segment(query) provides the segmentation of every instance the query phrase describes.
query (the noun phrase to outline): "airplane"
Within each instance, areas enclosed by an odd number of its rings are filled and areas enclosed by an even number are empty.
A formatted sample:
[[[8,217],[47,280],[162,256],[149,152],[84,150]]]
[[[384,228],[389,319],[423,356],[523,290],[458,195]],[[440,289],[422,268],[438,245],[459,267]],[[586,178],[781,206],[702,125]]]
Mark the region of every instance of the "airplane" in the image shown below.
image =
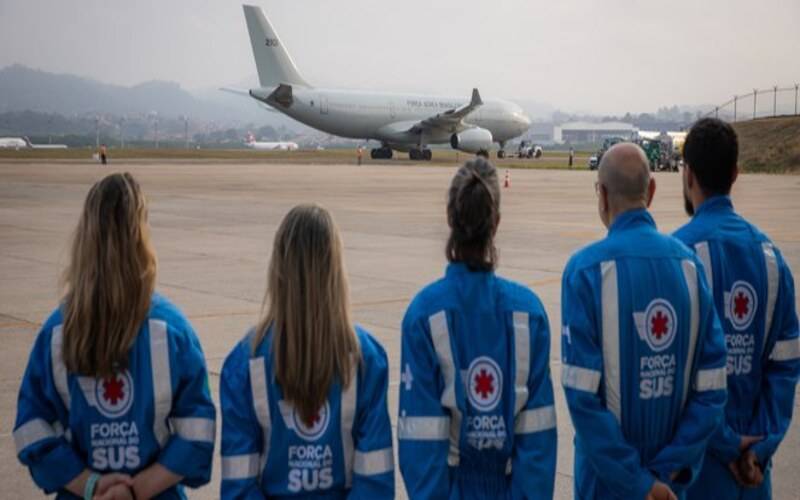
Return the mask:
[[[299,145],[294,142],[266,142],[256,141],[254,136],[251,132],[247,137],[245,144],[246,147],[257,150],[267,150],[290,151],[294,151],[299,149]]]
[[[470,99],[424,95],[325,88],[312,86],[303,79],[288,52],[260,7],[249,5],[242,5],[254,55],[260,86],[249,90],[236,90],[238,94],[247,95],[304,124],[332,135],[355,139],[376,140],[382,147],[371,149],[372,159],[391,159],[394,150],[408,152],[411,160],[428,160],[432,159],[431,144],[449,144],[454,149],[471,153],[490,150],[495,142],[499,144],[498,158],[504,158],[506,142],[527,132],[531,121],[517,104],[501,100],[483,100],[477,89],[473,89]]]
[[[24,149],[67,149],[67,145],[61,144],[34,144],[26,137],[2,137],[0,140],[0,149],[17,149],[15,150]]]

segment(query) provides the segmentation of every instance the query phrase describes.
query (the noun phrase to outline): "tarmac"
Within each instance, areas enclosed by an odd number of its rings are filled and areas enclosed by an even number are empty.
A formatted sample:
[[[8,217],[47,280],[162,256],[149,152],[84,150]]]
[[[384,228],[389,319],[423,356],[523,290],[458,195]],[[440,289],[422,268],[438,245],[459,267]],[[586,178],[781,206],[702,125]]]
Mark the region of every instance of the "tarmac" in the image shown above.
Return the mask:
[[[181,307],[195,326],[207,356],[213,394],[217,403],[219,375],[224,357],[258,318],[266,281],[266,270],[274,233],[284,214],[295,204],[317,202],[331,209],[343,235],[355,319],[384,343],[390,362],[389,412],[396,423],[400,345],[400,324],[406,306],[418,289],[441,276],[445,268],[444,246],[447,234],[445,211],[447,186],[456,168],[397,165],[271,165],[220,163],[142,163],[99,165],[35,163],[0,163],[0,339],[0,473],[3,498],[32,498],[42,496],[16,458],[12,435],[19,385],[37,329],[57,304],[60,296],[59,278],[67,260],[69,240],[90,185],[108,173],[127,169],[140,181],[149,200],[152,233],[159,260],[158,289]],[[549,314],[552,343],[550,355],[557,406],[559,438],[556,498],[572,498],[573,432],[560,385],[560,278],[566,261],[571,253],[606,233],[597,215],[597,202],[593,184],[597,174],[587,171],[511,170],[511,187],[502,190],[501,222],[497,239],[500,257],[499,274],[529,285],[541,298]],[[800,273],[800,176],[742,175],[732,193],[738,210],[772,237],[795,272]],[[800,425],[796,417],[773,463],[774,499],[800,499],[800,476],[795,465],[800,457]],[[659,172],[657,192],[652,210],[661,230],[670,232],[686,222],[679,174]],[[189,493],[190,498],[218,498],[220,469],[217,455],[211,484]],[[398,473],[398,498],[406,497]]]

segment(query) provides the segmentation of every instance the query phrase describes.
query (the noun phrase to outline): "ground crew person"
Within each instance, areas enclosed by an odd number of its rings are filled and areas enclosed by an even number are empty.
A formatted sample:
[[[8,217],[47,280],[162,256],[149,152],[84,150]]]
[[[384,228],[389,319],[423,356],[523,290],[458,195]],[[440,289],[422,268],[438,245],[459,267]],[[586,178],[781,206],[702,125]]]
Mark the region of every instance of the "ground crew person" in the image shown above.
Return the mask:
[[[495,275],[497,260],[494,238],[500,218],[500,192],[496,169],[483,158],[475,158],[459,169],[450,186],[447,213],[451,232],[445,252],[450,263],[443,278],[423,289],[412,301],[403,320],[398,438],[400,468],[410,499],[517,498],[553,498],[557,439],[552,387],[549,371],[549,328],[546,313],[538,297],[526,287]]]
[[[574,149],[572,148],[571,147],[569,151],[568,162],[568,167],[571,168],[572,168],[574,161]]]
[[[226,499],[299,497],[365,499],[394,499],[394,473],[391,424],[387,409],[388,363],[385,351],[373,337],[350,321],[349,296],[340,235],[328,211],[318,206],[298,206],[287,214],[276,234],[269,271],[264,318],[228,355],[222,370],[220,392],[223,421],[221,498]]]
[[[362,163],[363,152],[363,148],[360,144],[357,149],[357,164],[360,166]]]
[[[689,492],[689,498],[771,499],[770,467],[771,459],[789,427],[794,406],[795,388],[800,372],[800,342],[792,274],[777,247],[757,228],[735,212],[729,194],[737,177],[738,141],[735,132],[728,123],[708,117],[699,121],[692,127],[684,145],[685,168],[683,174],[685,206],[692,220],[674,234],[697,253],[704,266],[707,278],[726,337],[728,398],[724,423],[709,442],[709,448],[699,477]]]
[[[576,434],[574,473],[576,499],[679,499],[699,472],[707,441],[721,421],[725,396],[725,352],[724,339],[699,260],[676,239],[659,233],[647,209],[655,192],[655,182],[650,176],[647,158],[638,146],[626,142],[608,150],[600,163],[597,186],[600,218],[609,229],[608,236],[576,253],[568,262],[562,281],[562,382]]]
[[[209,393],[205,360],[198,340],[186,317],[164,297],[153,293],[156,280],[156,258],[150,242],[145,199],[136,181],[128,173],[111,175],[96,183],[88,194],[72,246],[71,259],[65,275],[66,294],[59,308],[47,319],[34,344],[19,393],[16,423],[13,434],[19,460],[28,467],[34,481],[46,494],[55,493],[61,498],[185,498],[181,485],[197,488],[210,480],[215,433],[215,409]]]

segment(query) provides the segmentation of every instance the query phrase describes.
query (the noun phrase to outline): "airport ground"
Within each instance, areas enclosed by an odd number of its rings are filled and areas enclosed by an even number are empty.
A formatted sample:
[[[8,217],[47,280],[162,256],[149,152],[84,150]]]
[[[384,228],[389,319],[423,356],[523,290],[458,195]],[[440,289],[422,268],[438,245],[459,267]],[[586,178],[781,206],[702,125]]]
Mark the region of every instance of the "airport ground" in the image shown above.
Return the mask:
[[[108,172],[127,169],[140,180],[150,201],[150,216],[159,262],[158,289],[179,304],[194,324],[205,349],[215,401],[223,358],[258,316],[265,284],[266,269],[274,231],[288,209],[299,202],[319,202],[332,210],[343,232],[355,319],[375,334],[387,349],[391,367],[389,396],[392,419],[396,422],[400,344],[399,322],[411,297],[421,286],[441,276],[445,265],[443,249],[446,237],[445,194],[455,166],[433,168],[404,161],[356,167],[352,159],[324,165],[278,162],[143,161],[115,162],[107,167],[75,161],[54,163],[31,158],[24,162],[0,161],[0,370],[0,473],[3,499],[39,497],[25,469],[15,459],[12,435],[19,384],[35,334],[59,298],[58,278],[67,259],[68,241],[89,186]],[[501,274],[529,285],[541,296],[549,315],[552,334],[551,363],[557,401],[559,449],[556,498],[572,498],[572,429],[560,385],[560,276],[567,258],[576,249],[606,233],[598,220],[593,183],[595,174],[587,171],[511,170],[511,187],[503,190],[502,221],[498,235]],[[773,237],[797,275],[800,271],[800,176],[757,175],[742,175],[733,194],[739,210]],[[775,460],[773,480],[776,499],[797,499],[800,485],[796,464],[800,456],[800,414],[796,418]],[[660,173],[653,211],[661,229],[669,232],[685,222],[678,174]],[[201,499],[218,497],[220,466],[217,456],[211,485],[189,495]],[[398,476],[399,498],[406,496]]]

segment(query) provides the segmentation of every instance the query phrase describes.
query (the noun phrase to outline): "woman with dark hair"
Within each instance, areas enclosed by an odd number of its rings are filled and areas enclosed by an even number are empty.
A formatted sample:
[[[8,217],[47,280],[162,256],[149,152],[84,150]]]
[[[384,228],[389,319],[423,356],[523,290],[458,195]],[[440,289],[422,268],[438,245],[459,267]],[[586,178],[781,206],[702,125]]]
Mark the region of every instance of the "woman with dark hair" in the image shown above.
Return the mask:
[[[493,241],[500,221],[500,192],[496,169],[480,157],[460,167],[450,186],[446,214],[451,231],[445,251],[449,263],[444,277],[424,288],[410,303],[402,324],[402,366],[398,428],[400,469],[410,498],[552,498],[556,455],[556,419],[548,364],[550,342],[547,316],[537,296],[527,287],[496,276],[497,252]]]
[[[194,330],[180,311],[165,298],[154,293],[156,278],[156,256],[150,240],[146,200],[136,180],[129,173],[109,175],[95,184],[89,192],[73,240],[69,265],[64,274],[65,298],[43,326],[35,342],[19,394],[14,439],[20,461],[28,467],[35,483],[47,493],[57,492],[57,498],[185,498],[181,485],[196,487],[209,482],[215,435],[215,410],[208,388],[205,360]]]
[[[223,422],[222,435],[222,499],[246,498],[389,499],[394,497],[394,462],[390,422],[387,408],[388,362],[384,349],[368,332],[352,324],[348,283],[339,231],[328,211],[316,205],[297,206],[286,215],[276,235],[269,267],[263,313],[256,327],[238,344],[224,362],[220,387]]]

